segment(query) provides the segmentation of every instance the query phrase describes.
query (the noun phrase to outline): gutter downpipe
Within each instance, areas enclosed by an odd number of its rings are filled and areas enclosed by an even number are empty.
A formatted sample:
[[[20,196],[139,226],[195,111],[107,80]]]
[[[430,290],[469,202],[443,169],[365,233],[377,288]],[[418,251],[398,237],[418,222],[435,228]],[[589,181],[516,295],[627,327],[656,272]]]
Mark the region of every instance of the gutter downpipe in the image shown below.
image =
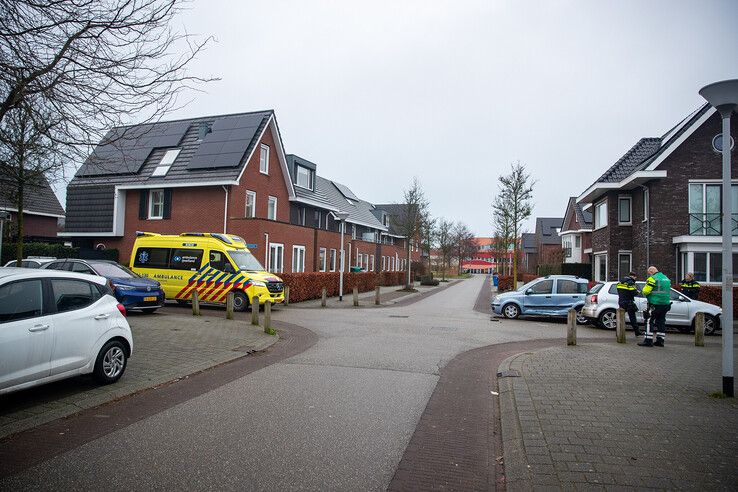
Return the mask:
[[[649,202],[647,205],[648,215],[646,218],[646,269],[651,265],[650,260],[650,191],[648,187],[644,185],[641,185],[642,190],[644,191],[644,196],[646,191],[648,192],[648,198]]]
[[[228,208],[229,188],[225,185],[221,185],[225,193],[224,214],[223,234],[227,234],[227,228]]]

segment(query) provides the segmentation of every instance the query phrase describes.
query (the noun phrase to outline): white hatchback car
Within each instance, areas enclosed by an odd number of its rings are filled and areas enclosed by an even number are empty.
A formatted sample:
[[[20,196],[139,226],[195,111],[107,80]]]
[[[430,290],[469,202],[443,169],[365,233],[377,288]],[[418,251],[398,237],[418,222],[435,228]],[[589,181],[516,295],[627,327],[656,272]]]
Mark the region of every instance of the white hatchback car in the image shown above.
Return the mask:
[[[19,268],[1,268],[0,273],[0,394],[22,389],[73,376],[90,373],[102,384],[114,383],[122,376],[132,352],[132,334],[125,316],[125,309],[113,296],[104,278],[95,276],[55,270]]]
[[[697,301],[687,298],[684,294],[672,289],[671,294],[672,306],[666,317],[666,325],[675,327],[680,331],[685,333],[693,330],[693,324],[696,313],[701,312],[705,313],[705,334],[710,335],[719,329],[722,311],[720,307],[705,302]],[[585,304],[580,313],[590,321],[608,329],[616,329],[616,311],[618,304],[617,282],[611,281],[594,285],[585,296]],[[647,303],[645,297],[639,294],[635,300],[638,309],[637,318],[639,324],[643,324],[643,312],[646,308]],[[639,293],[643,288],[646,282],[636,282]]]

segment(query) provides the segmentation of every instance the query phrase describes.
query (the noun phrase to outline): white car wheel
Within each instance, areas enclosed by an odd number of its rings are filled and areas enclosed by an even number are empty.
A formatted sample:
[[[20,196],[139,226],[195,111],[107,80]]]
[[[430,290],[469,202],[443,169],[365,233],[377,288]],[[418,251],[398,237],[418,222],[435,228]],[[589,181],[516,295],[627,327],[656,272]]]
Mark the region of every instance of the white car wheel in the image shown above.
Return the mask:
[[[616,329],[617,322],[616,319],[616,311],[609,309],[602,312],[599,317],[599,322],[601,326],[607,329],[614,330]]]
[[[515,319],[520,315],[520,311],[517,305],[511,303],[504,306],[502,310],[504,316],[509,319]]]

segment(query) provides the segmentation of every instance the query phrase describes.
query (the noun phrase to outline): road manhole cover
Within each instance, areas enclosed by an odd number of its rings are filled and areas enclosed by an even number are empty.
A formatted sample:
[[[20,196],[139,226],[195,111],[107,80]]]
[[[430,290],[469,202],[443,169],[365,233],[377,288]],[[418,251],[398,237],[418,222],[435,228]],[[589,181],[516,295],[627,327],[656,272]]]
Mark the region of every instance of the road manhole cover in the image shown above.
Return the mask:
[[[520,377],[521,375],[519,371],[517,370],[512,369],[504,371],[496,373],[498,378],[511,377]]]

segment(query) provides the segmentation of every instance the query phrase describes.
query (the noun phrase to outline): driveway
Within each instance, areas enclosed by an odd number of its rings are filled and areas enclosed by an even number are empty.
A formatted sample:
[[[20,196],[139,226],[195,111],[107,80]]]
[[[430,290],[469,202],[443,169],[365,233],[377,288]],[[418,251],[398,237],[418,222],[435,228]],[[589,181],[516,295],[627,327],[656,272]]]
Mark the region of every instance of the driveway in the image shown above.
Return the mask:
[[[0,482],[0,488],[167,489],[239,489],[386,490],[439,378],[439,369],[461,352],[491,344],[563,337],[566,325],[532,321],[491,321],[489,315],[472,310],[485,278],[476,276],[408,306],[370,309],[285,309],[274,313],[275,320],[305,326],[318,335],[318,342],[305,352],[242,377],[216,389],[106,435]],[[612,333],[581,326],[580,337],[610,338]],[[110,460],[127,465],[123,468],[109,466]]]

